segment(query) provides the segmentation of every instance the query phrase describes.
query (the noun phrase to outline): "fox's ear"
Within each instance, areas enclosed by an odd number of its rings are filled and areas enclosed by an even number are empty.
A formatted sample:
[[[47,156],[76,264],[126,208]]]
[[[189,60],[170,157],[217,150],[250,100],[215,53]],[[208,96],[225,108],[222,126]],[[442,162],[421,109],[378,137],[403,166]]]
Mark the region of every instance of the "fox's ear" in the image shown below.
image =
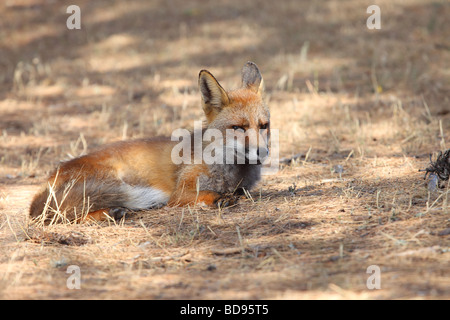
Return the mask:
[[[229,98],[226,92],[211,73],[206,70],[202,70],[199,74],[199,86],[202,98],[203,104],[203,108],[206,115],[209,119],[209,115],[216,115],[222,108],[230,103]],[[213,114],[210,113],[213,112]]]
[[[259,69],[255,63],[248,61],[244,66],[242,70],[242,86],[262,95],[264,92],[264,82],[261,74],[259,70]]]

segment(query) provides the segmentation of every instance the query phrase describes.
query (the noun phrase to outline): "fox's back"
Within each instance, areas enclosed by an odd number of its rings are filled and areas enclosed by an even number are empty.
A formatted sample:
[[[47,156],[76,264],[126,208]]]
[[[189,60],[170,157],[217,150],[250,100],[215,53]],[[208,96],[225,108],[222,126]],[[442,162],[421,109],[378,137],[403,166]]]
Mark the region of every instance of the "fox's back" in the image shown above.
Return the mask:
[[[121,141],[101,148],[89,154],[61,163],[58,169],[54,172],[53,177],[60,177],[62,182],[69,177],[79,177],[83,178],[94,177],[101,179],[114,178],[131,185],[135,185],[156,186],[163,191],[170,193],[174,186],[175,182],[175,173],[178,167],[170,160],[171,152],[174,143],[168,137],[156,137],[158,138],[145,139],[130,141]]]

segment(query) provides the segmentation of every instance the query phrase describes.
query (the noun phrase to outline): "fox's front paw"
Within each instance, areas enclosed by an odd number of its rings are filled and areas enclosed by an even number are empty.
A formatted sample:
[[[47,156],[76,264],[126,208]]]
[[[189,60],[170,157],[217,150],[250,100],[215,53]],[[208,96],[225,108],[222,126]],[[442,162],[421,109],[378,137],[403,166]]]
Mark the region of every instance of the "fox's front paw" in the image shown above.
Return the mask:
[[[216,205],[218,208],[222,208],[226,207],[231,206],[237,203],[240,197],[237,195],[232,194],[228,194],[223,196],[216,201]]]
[[[130,211],[126,208],[120,207],[114,207],[109,210],[108,214],[117,221],[121,219],[126,216],[126,214]]]

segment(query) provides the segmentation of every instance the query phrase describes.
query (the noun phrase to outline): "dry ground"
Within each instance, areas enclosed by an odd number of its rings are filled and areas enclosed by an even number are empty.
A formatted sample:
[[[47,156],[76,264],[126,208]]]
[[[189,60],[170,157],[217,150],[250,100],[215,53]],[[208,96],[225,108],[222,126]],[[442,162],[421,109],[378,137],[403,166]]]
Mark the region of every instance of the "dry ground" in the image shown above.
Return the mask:
[[[450,298],[450,223],[449,186],[430,192],[419,169],[427,167],[430,153],[450,147],[450,4],[446,1],[409,0],[399,1],[244,1],[94,1],[6,0],[0,6],[0,297],[4,299],[127,298],[172,299],[285,299],[324,298],[341,299]],[[272,116],[272,128],[280,129],[280,157],[301,156],[280,168],[279,173],[265,177],[249,197],[233,207],[219,211],[196,208],[166,208],[136,213],[124,222],[99,225],[59,225],[42,228],[28,224],[26,211],[32,197],[58,162],[112,141],[158,135],[170,135],[173,129],[193,126],[193,121],[201,118],[197,80],[198,71],[205,67],[215,74],[225,88],[238,87],[240,68],[248,59],[257,62],[265,79]],[[82,11],[82,30],[66,29],[67,5],[78,4]],[[374,2],[381,7],[382,30],[366,29],[367,9]],[[366,269],[373,264],[381,268],[381,290],[368,290]],[[69,290],[66,285],[68,265],[81,267],[81,290]]]

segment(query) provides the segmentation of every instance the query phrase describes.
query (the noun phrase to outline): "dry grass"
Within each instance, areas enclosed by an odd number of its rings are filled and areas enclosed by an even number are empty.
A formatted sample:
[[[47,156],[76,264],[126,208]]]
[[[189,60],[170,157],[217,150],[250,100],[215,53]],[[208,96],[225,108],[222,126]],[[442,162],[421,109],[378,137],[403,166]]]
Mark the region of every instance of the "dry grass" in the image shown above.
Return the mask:
[[[449,71],[450,55],[449,4],[444,1],[378,1],[382,14],[382,30],[370,31],[365,28],[367,1],[280,1],[275,7],[271,1],[224,1],[213,4],[179,1],[77,1],[82,11],[82,31],[67,31],[65,8],[71,3],[40,0],[12,0],[0,7],[0,201],[0,297],[5,299],[122,298],[181,299],[287,299],[320,298],[341,299],[450,298],[449,186],[429,192],[420,170],[428,166],[429,153],[450,148]],[[197,86],[197,71],[208,67],[227,89],[239,86],[239,69],[248,59],[256,62],[263,73],[271,109],[272,127],[280,129],[280,157],[298,156],[275,175],[265,177],[259,186],[236,206],[219,210],[192,208],[166,208],[136,213],[124,221],[97,224],[38,226],[28,224],[27,211],[30,200],[58,161],[88,152],[101,144],[123,139],[170,134],[175,128],[188,127],[202,117]],[[68,265],[78,265],[81,270],[81,290],[69,290],[66,285]],[[381,290],[367,290],[367,266],[378,265],[381,269]]]

